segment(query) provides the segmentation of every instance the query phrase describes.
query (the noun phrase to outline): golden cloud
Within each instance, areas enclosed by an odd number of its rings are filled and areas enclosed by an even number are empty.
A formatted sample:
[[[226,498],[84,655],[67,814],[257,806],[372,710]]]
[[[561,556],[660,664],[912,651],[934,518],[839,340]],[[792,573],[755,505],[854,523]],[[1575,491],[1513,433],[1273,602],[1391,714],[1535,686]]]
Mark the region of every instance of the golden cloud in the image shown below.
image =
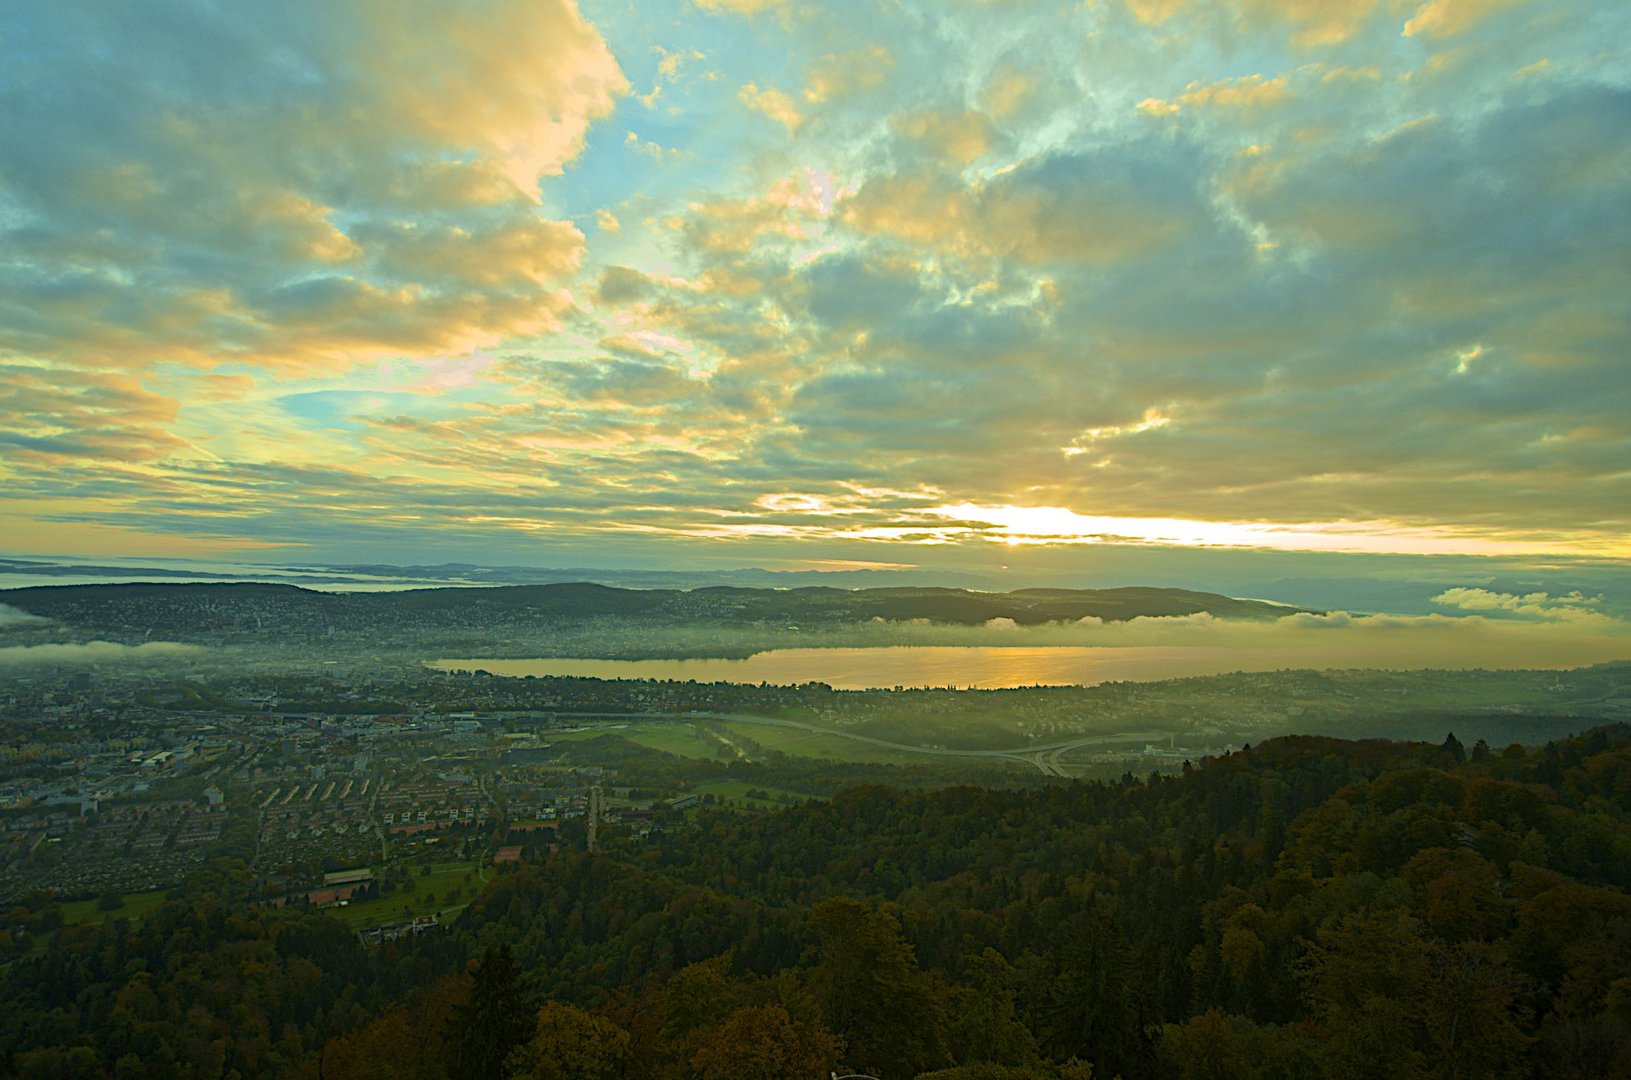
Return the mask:
[[[1421,36],[1429,38],[1443,38],[1455,36],[1465,32],[1499,10],[1515,5],[1522,0],[1427,0],[1403,26],[1403,36]]]
[[[872,180],[843,205],[844,222],[865,235],[887,234],[959,257],[1004,257],[1032,263],[1051,262],[1108,263],[1141,257],[1164,247],[1192,224],[1187,217],[1144,197],[1134,186],[1118,181],[1083,179],[1079,187],[1063,190],[1017,178],[1011,173],[966,187],[942,176],[917,172]]]
[[[744,254],[752,250],[764,236],[788,239],[808,239],[815,235],[821,221],[831,214],[835,194],[831,189],[835,182],[831,177],[812,170],[804,170],[778,179],[765,194],[741,199],[692,204],[685,215],[671,219],[669,225],[685,235],[689,247],[697,251],[716,254]]]
[[[884,45],[874,43],[851,50],[826,55],[806,66],[803,95],[806,101],[815,104],[875,88],[882,83],[895,63],[893,55]]]
[[[487,288],[539,285],[558,280],[577,270],[584,247],[584,235],[572,224],[525,215],[505,224],[484,229],[402,222],[365,234],[371,250],[393,273],[422,281],[450,279],[460,285]]]
[[[1262,28],[1279,24],[1292,28],[1292,44],[1301,48],[1340,44],[1356,35],[1376,9],[1377,0],[1240,0],[1242,14],[1249,25]]]
[[[967,220],[971,212],[969,191],[938,174],[919,172],[886,176],[867,183],[855,197],[844,204],[843,217],[846,223],[865,235],[891,235],[914,243],[961,252],[969,250],[974,243]]]
[[[628,91],[627,81],[600,34],[584,20],[571,0],[496,0],[478,10],[431,0],[368,0],[362,11],[369,33],[359,44],[356,57],[367,81],[368,108],[362,122],[403,128],[436,144],[475,149],[527,197],[536,199],[538,177],[557,173],[580,152],[590,122],[609,113],[618,96]]]
[[[1036,92],[1036,81],[1029,75],[1009,67],[1003,67],[993,73],[981,91],[981,104],[984,111],[998,118],[1010,117],[1026,104]]]
[[[1162,117],[1174,115],[1186,107],[1228,110],[1239,113],[1256,112],[1279,106],[1292,98],[1286,75],[1267,80],[1257,73],[1210,83],[1191,82],[1176,100],[1170,101],[1148,97],[1137,104],[1137,110],[1151,116]]]
[[[1246,111],[1265,109],[1284,103],[1291,98],[1287,77],[1282,75],[1272,79],[1264,79],[1260,74],[1252,74],[1207,84],[1190,83],[1178,100],[1182,105],[1205,106]]]
[[[1209,15],[1219,11],[1244,29],[1259,32],[1272,29],[1290,33],[1290,42],[1299,49],[1338,44],[1354,37],[1378,6],[1376,0],[1227,0],[1222,5],[1192,0],[1126,0],[1127,8],[1137,21],[1153,27],[1164,26],[1182,13]]]
[[[27,316],[0,328],[0,347],[77,364],[114,362],[123,367],[166,361],[205,366],[234,361],[291,369],[341,366],[386,355],[462,350],[554,328],[571,300],[558,286],[578,268],[585,239],[571,223],[548,220],[537,208],[539,178],[558,172],[581,152],[589,125],[609,111],[628,85],[606,43],[569,0],[493,0],[478,11],[433,0],[359,0],[339,17],[350,32],[325,34],[301,58],[324,75],[333,92],[318,100],[263,98],[177,101],[157,95],[139,71],[128,88],[128,126],[139,134],[113,163],[72,159],[52,185],[66,220],[93,214],[106,238],[89,269],[66,246],[42,247],[24,291]],[[208,281],[191,282],[188,269],[165,261],[183,252],[213,267]],[[51,287],[60,274],[81,282],[71,291]]]
[[[129,373],[0,361],[0,431],[7,434],[5,454],[12,462],[57,465],[99,458],[125,462],[156,461],[190,444],[172,432],[180,407],[176,399],[149,390],[138,377]],[[7,473],[0,464],[0,477]]]
[[[981,113],[969,110],[954,112],[927,110],[895,116],[890,122],[896,131],[922,144],[940,158],[965,165],[984,155],[989,148],[994,137],[994,129],[989,119]]]
[[[767,12],[777,12],[785,15],[788,9],[788,0],[693,0],[698,8],[715,13],[726,13],[747,16],[752,16]]]
[[[748,108],[782,125],[791,133],[796,132],[805,119],[789,96],[781,91],[771,88],[760,89],[757,84],[749,82],[741,87],[738,94],[739,101]]]
[[[1146,25],[1161,26],[1169,21],[1192,0],[1125,0],[1128,9],[1138,21]]]

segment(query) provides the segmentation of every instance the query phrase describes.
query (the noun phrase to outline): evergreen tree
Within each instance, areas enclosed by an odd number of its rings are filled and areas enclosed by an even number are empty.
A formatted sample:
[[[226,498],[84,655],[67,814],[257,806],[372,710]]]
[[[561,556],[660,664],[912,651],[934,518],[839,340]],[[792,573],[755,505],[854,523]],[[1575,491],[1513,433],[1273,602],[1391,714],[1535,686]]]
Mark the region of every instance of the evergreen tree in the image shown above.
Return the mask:
[[[527,1003],[520,972],[508,944],[487,950],[473,969],[469,997],[451,1013],[446,1041],[450,1074],[475,1080],[503,1080],[507,1075],[506,1060],[514,1049],[528,1039],[533,1032],[535,1017]]]
[[[1138,959],[1105,910],[1093,909],[1068,917],[1059,930],[1059,941],[1031,969],[1032,1010],[1041,1047],[1059,1061],[1076,1058],[1093,1063],[1098,1074],[1140,1080],[1156,1075],[1149,995]]]
[[[815,986],[828,1028],[846,1041],[845,1062],[852,1068],[884,1076],[910,1076],[948,1063],[945,1047],[945,1020],[940,1002],[925,974],[918,968],[911,946],[902,940],[896,919],[850,898],[831,898],[815,905],[809,923],[820,939],[820,961],[815,972]]]

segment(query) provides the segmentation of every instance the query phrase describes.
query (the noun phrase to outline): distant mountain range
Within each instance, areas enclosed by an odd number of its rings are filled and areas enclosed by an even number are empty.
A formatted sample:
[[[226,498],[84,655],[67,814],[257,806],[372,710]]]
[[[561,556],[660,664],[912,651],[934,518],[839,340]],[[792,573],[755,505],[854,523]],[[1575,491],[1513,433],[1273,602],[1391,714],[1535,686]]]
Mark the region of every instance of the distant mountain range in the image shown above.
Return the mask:
[[[1631,617],[1631,571],[1623,561],[1556,560],[1546,568],[1510,566],[1497,560],[1364,556],[1362,575],[1348,564],[1293,555],[1267,562],[1263,554],[1239,556],[1216,565],[1100,563],[1094,573],[1053,572],[1026,578],[961,569],[871,568],[819,570],[774,570],[748,566],[727,569],[560,567],[445,562],[432,564],[322,563],[259,564],[187,559],[107,558],[93,562],[69,557],[0,556],[0,591],[46,581],[77,585],[147,582],[246,582],[293,585],[330,592],[369,592],[446,587],[488,587],[589,583],[623,589],[684,591],[715,587],[785,591],[812,586],[843,590],[962,588],[984,595],[1005,592],[1016,584],[1053,585],[1090,592],[1133,582],[1194,593],[1257,598],[1299,606],[1364,613],[1424,614],[1447,611],[1435,598],[1449,588],[1470,587],[1522,596],[1542,591],[1557,598],[1579,591],[1605,614]]]
[[[491,587],[448,587],[380,592],[332,593],[277,583],[143,583],[43,586],[0,591],[0,603],[77,628],[234,630],[247,627],[296,626],[320,622],[353,626],[374,622],[383,626],[408,617],[421,626],[524,623],[543,627],[611,619],[646,623],[796,624],[831,625],[878,619],[976,625],[1003,618],[1025,626],[1093,617],[1115,622],[1142,616],[1180,616],[1206,612],[1222,618],[1270,619],[1303,609],[1188,590],[1136,587],[1096,590],[1026,589],[1001,594],[949,588],[907,587],[848,590],[828,587],[773,589],[716,586],[690,590],[618,588],[581,582]]]
[[[112,559],[100,562],[84,562],[68,558],[0,557],[0,584],[19,584],[34,578],[65,579],[75,584],[97,583],[191,581],[284,583],[335,591],[423,587],[590,583],[629,588],[691,589],[716,585],[774,588],[820,585],[844,588],[936,584],[981,587],[998,583],[987,575],[891,569],[780,570],[746,567],[719,570],[580,567],[492,566],[460,562],[432,564],[284,564],[223,563],[198,560]]]

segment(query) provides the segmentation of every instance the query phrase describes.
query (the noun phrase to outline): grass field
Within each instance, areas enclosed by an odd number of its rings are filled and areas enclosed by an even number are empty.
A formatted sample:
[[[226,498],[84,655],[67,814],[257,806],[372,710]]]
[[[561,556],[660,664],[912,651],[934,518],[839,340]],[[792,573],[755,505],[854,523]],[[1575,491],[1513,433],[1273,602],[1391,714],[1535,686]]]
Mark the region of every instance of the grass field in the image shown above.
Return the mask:
[[[431,875],[422,877],[415,872],[408,887],[398,889],[385,897],[328,909],[335,916],[354,929],[403,921],[467,903],[484,887],[474,862],[433,864]]]
[[[835,761],[890,764],[920,764],[933,758],[908,751],[898,751],[837,735],[829,735],[747,722],[732,721],[723,724],[724,729],[753,741],[766,750],[775,750],[794,756]]]
[[[718,741],[702,732],[693,724],[668,722],[651,724],[631,724],[595,728],[580,732],[551,733],[549,739],[553,742],[583,741],[611,734],[615,734],[645,747],[685,757],[711,759],[717,758]]]
[[[711,727],[724,733],[725,739],[743,739],[742,749],[750,741],[767,751],[778,751],[793,756],[827,761],[872,764],[921,764],[943,759],[906,750],[895,750],[834,734],[811,732],[743,721],[711,721],[705,725],[681,722],[633,723],[593,728],[583,731],[550,734],[553,742],[585,741],[611,734],[618,735],[642,746],[690,758],[712,760],[733,760],[737,755],[724,756],[719,752],[724,743],[706,728]],[[965,762],[978,763],[983,759],[969,758]],[[1023,741],[1011,737],[1010,742]]]
[[[815,796],[787,789],[733,780],[722,780],[696,786],[691,791],[696,794],[713,794],[720,800],[729,804],[756,810],[770,810],[782,808],[790,804],[776,801],[778,797],[787,797],[795,804]],[[750,798],[747,793],[751,790],[764,792],[771,799]]]
[[[139,919],[165,902],[165,889],[124,895],[122,907],[106,911],[98,909],[99,900],[91,899],[65,902],[61,906],[65,926],[86,923],[96,924],[122,918]]]
[[[714,722],[728,736],[741,736],[768,750],[778,750],[790,755],[834,761],[897,764],[923,762],[923,756],[904,751],[895,751],[835,735],[827,735],[746,722]],[[721,742],[700,725],[680,722],[665,722],[652,724],[633,723],[551,735],[551,740],[556,742],[581,741],[614,734],[646,747],[686,757],[713,760],[730,760],[719,753]]]
[[[475,862],[435,863],[429,876],[413,876],[409,887],[396,890],[388,897],[327,909],[354,929],[385,923],[401,921],[469,902],[484,885],[477,874]],[[139,919],[165,902],[164,890],[125,895],[121,908],[106,911],[98,909],[98,900],[90,899],[66,902],[61,905],[64,925],[95,924],[122,918]]]

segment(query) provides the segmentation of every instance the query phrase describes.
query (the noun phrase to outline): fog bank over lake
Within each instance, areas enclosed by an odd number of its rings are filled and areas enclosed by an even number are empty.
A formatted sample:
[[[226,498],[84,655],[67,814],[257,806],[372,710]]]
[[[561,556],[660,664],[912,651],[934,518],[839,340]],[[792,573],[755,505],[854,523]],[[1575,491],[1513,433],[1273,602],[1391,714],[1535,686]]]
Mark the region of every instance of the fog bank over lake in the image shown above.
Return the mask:
[[[1477,617],[1359,617],[1336,613],[1329,616],[1296,616],[1268,623],[1247,623],[1200,617],[1132,620],[1128,623],[1039,627],[991,626],[980,636],[992,644],[928,644],[769,649],[742,659],[715,658],[615,660],[589,658],[441,659],[428,665],[441,670],[485,670],[494,674],[781,684],[824,682],[838,689],[947,686],[989,688],[1136,681],[1297,668],[1490,669],[1570,668],[1631,658],[1631,637],[1618,619],[1525,622]],[[919,626],[912,637],[933,637],[936,628]],[[1102,644],[1062,644],[1068,640],[1099,640]]]
[[[1128,648],[903,646],[899,647],[778,649],[742,659],[624,660],[562,659],[510,660],[441,660],[429,666],[445,670],[479,669],[506,676],[569,676],[613,679],[692,680],[703,682],[794,684],[818,681],[846,690],[896,687],[946,687],[993,689],[1037,685],[1090,685],[1105,681],[1144,680],[1307,665],[1290,662],[1281,651],[1167,647]]]

